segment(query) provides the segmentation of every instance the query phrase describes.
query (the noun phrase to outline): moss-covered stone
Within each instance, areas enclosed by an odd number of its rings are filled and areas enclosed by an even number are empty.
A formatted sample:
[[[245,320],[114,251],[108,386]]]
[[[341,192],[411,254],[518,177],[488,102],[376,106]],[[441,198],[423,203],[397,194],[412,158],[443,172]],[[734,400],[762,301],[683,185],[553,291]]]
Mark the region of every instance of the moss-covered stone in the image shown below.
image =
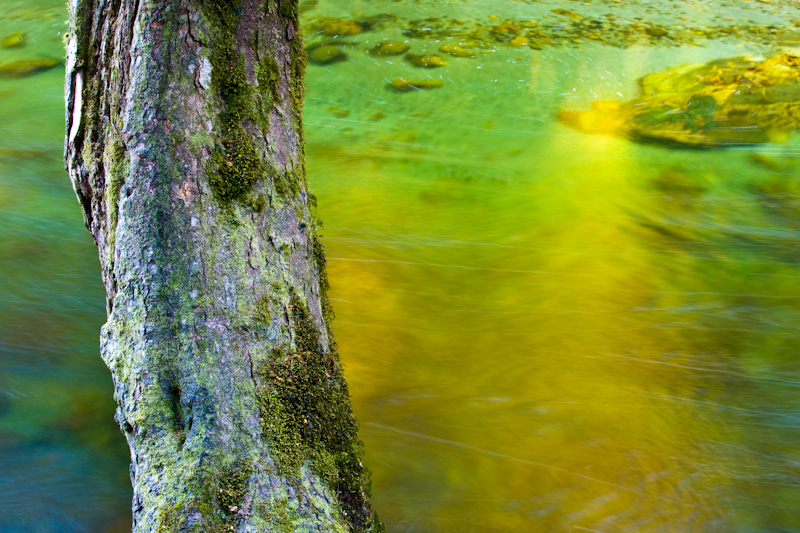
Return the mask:
[[[563,111],[558,115],[561,122],[584,132],[623,136],[636,141],[691,148],[715,148],[785,141],[800,127],[800,56],[786,53],[773,56],[765,60],[743,56],[714,60],[702,65],[695,64],[683,65],[647,75],[639,80],[642,96],[628,102],[595,101],[589,111]]]

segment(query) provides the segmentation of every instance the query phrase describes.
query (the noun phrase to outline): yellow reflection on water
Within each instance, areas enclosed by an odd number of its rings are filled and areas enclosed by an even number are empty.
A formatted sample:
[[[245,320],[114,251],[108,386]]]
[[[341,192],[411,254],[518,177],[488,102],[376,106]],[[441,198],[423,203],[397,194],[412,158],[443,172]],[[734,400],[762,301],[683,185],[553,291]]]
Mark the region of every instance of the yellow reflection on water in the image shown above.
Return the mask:
[[[793,347],[800,310],[797,288],[798,191],[785,185],[797,143],[761,149],[761,160],[744,151],[714,152],[679,151],[570,130],[554,119],[560,108],[587,108],[594,100],[628,100],[638,95],[637,78],[672,66],[741,54],[738,46],[612,49],[587,44],[580,49],[545,49],[520,62],[518,51],[496,50],[480,63],[450,63],[457,71],[436,91],[395,94],[371,79],[397,76],[388,63],[351,61],[310,71],[307,115],[309,176],[319,200],[337,320],[334,325],[372,469],[376,505],[391,531],[722,531],[800,527],[793,501],[799,496],[794,475],[799,462],[795,389],[800,383]]]

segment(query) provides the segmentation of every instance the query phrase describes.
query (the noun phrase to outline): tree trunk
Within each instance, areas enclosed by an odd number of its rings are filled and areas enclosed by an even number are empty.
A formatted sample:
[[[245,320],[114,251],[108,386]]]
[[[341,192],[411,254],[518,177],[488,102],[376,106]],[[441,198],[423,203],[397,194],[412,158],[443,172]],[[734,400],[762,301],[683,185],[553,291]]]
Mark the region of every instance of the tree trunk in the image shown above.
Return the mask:
[[[326,295],[325,260],[310,210],[314,203],[305,181],[302,123],[304,55],[295,0],[70,0],[70,29],[67,57],[67,167],[88,227],[98,245],[107,297],[108,320],[101,333],[101,354],[112,373],[118,407],[116,418],[132,450],[133,531],[378,531],[382,527],[369,506],[367,476],[359,460],[360,443],[330,325],[332,315]]]

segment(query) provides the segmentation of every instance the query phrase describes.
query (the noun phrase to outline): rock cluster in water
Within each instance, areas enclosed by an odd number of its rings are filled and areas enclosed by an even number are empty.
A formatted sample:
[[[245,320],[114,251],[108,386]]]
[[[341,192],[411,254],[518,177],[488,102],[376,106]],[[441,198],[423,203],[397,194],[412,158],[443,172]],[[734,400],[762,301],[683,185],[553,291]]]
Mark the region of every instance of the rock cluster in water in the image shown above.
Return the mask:
[[[800,55],[779,54],[764,60],[748,57],[738,57],[716,60],[703,64],[688,64],[645,76],[639,80],[642,96],[628,102],[606,101],[595,102],[589,111],[563,111],[558,115],[561,122],[584,132],[622,136],[633,140],[696,148],[711,148],[785,141],[800,125]]]
[[[750,42],[775,46],[800,45],[800,20],[789,21],[782,27],[743,22],[738,24],[732,19],[719,19],[714,24],[704,26],[686,17],[675,17],[673,22],[647,21],[637,17],[629,20],[613,12],[589,15],[576,10],[560,8],[542,13],[537,19],[501,20],[493,16],[487,21],[471,21],[442,17],[407,20],[384,14],[355,19],[329,18],[309,19],[309,27],[319,40],[307,48],[310,62],[320,65],[327,65],[348,59],[343,48],[356,49],[360,43],[353,41],[353,37],[367,32],[400,30],[405,37],[403,41],[385,39],[366,48],[365,52],[375,57],[403,55],[410,64],[423,70],[447,66],[446,56],[474,59],[503,47],[542,50],[548,47],[579,47],[588,42],[623,48],[639,45],[652,46],[691,46],[707,40],[733,40],[746,39]],[[426,40],[439,41],[438,54],[415,52],[415,41],[420,41],[424,50]],[[441,86],[441,80],[432,85],[421,79],[411,87],[418,89]],[[310,2],[307,9],[313,9],[317,4]],[[391,81],[387,87],[398,90]]]

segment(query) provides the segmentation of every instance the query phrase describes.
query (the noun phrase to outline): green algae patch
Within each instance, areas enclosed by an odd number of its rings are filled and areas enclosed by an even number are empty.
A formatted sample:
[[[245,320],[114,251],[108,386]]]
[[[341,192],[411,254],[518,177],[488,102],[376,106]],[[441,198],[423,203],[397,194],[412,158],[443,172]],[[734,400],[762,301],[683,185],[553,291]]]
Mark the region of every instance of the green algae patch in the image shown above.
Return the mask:
[[[339,503],[353,530],[367,530],[373,522],[373,517],[362,515],[367,497],[360,488],[368,484],[367,475],[359,460],[361,444],[358,438],[358,425],[350,406],[348,389],[335,351],[327,352],[322,347],[316,325],[306,304],[296,295],[292,295],[288,306],[294,337],[292,349],[274,349],[270,360],[257,369],[262,388],[258,397],[263,435],[271,444],[282,474],[298,477],[303,465],[309,460],[312,469],[338,497]]]
[[[764,60],[742,57],[715,60],[702,65],[690,64],[647,75],[639,80],[642,96],[628,102],[594,102],[589,111],[563,111],[557,116],[562,123],[587,133],[597,133],[625,137],[635,141],[690,148],[714,148],[786,141],[800,126],[800,57],[792,54],[779,54]]]

